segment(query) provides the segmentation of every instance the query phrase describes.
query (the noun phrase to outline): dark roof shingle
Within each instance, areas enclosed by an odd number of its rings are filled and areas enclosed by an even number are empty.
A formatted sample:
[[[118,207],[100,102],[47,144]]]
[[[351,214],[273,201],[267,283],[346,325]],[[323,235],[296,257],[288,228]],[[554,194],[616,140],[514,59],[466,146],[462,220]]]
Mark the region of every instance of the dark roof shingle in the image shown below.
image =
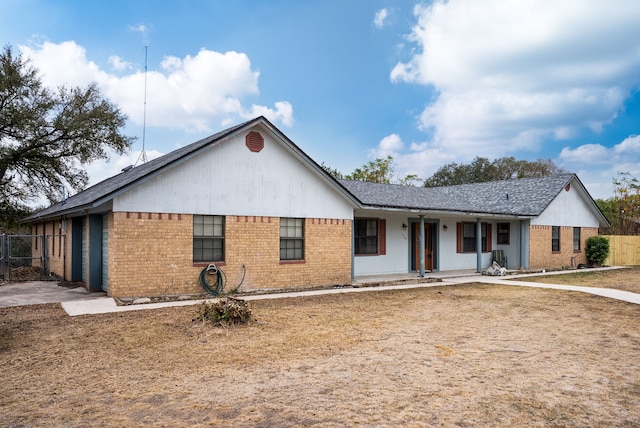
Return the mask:
[[[345,187],[366,206],[388,208],[468,213],[484,213],[498,215],[539,216],[558,194],[575,176],[573,173],[553,176],[520,179],[429,188],[344,180],[338,180]]]

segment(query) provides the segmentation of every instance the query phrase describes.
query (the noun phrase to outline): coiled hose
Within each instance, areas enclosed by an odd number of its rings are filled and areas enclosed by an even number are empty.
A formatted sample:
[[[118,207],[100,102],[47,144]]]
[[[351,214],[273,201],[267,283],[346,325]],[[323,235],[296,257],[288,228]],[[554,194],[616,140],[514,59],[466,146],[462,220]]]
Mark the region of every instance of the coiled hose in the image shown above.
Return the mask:
[[[199,277],[201,286],[207,293],[215,296],[223,294],[226,283],[226,274],[218,267],[212,263],[202,270]],[[239,284],[228,293],[235,293],[243,283],[246,273],[246,268],[243,264],[243,275]],[[207,277],[215,276],[216,280],[211,284]]]

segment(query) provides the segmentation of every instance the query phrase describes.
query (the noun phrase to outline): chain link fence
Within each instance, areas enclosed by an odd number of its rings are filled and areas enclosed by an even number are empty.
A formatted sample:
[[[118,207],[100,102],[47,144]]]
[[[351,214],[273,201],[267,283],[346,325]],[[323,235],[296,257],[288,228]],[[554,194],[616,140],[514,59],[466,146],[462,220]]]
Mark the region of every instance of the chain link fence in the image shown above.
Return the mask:
[[[0,237],[0,278],[5,282],[9,282],[39,280],[44,280],[49,279],[49,271],[47,250],[48,246],[48,236],[24,235],[10,235],[2,234]]]

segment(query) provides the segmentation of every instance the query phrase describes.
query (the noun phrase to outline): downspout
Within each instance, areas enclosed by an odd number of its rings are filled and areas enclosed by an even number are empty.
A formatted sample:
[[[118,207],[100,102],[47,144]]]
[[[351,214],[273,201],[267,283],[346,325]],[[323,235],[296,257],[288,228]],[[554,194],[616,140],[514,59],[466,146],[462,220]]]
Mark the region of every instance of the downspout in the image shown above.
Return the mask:
[[[477,268],[476,273],[482,273],[482,235],[481,218],[477,218],[476,229],[476,241],[477,263]]]
[[[424,215],[420,215],[419,240],[419,259],[420,257],[419,277],[424,277],[425,273],[425,254],[424,250],[425,246],[425,228]]]

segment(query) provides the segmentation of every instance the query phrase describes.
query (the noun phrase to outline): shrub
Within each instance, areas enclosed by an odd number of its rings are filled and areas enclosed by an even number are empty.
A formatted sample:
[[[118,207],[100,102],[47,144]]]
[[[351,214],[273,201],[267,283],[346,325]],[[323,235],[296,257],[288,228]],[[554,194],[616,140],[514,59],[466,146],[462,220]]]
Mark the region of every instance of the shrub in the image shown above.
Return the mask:
[[[589,263],[595,265],[602,265],[608,256],[610,249],[609,239],[603,236],[595,236],[587,238],[586,249],[586,256]]]
[[[252,312],[248,304],[243,300],[231,298],[223,298],[213,302],[204,302],[198,306],[198,312],[193,321],[209,321],[215,326],[227,326],[249,323],[253,318]]]

